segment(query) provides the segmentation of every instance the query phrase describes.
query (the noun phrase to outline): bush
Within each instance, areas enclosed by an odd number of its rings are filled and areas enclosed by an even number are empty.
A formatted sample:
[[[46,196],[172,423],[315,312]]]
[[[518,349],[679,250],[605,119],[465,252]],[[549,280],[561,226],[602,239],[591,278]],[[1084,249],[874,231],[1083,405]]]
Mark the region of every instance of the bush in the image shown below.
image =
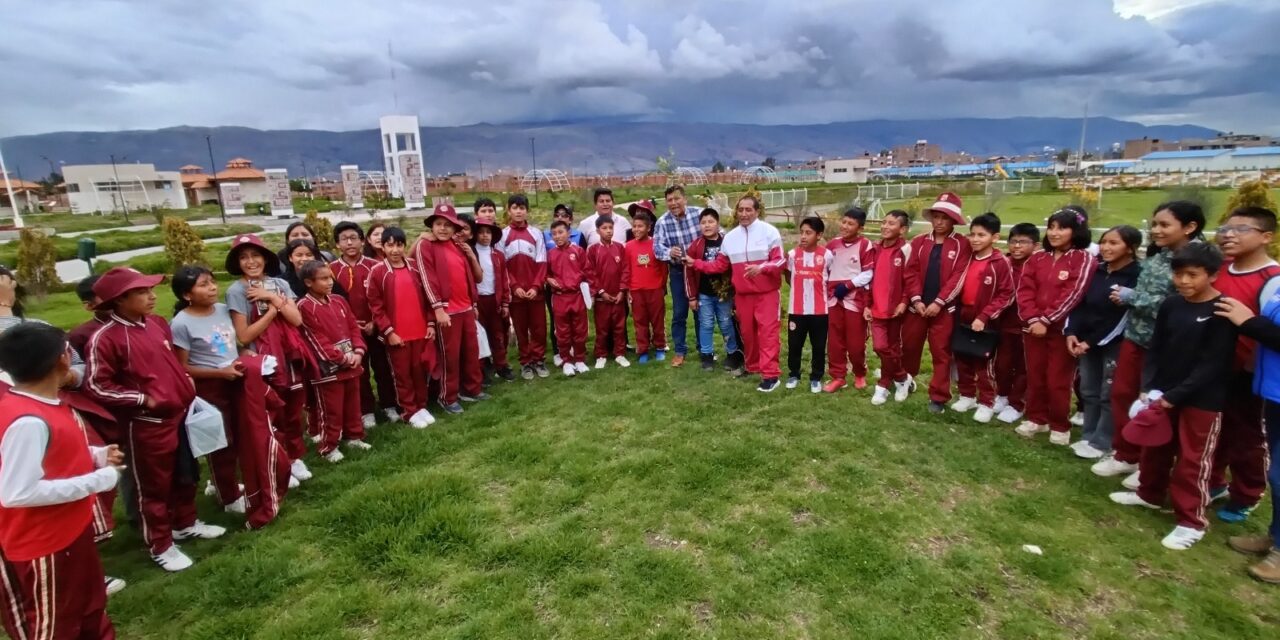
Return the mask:
[[[162,223],[165,253],[174,265],[204,265],[204,244],[201,238],[184,219],[173,217],[165,217]]]
[[[1212,208],[1212,197],[1210,192],[1206,187],[1195,185],[1181,185],[1167,190],[1167,201],[1186,201],[1194,203],[1198,205],[1206,212],[1210,212]]]
[[[60,286],[61,282],[56,271],[57,256],[52,239],[41,232],[30,228],[25,228],[20,231],[19,249],[16,256],[17,267],[17,280],[22,283],[27,290],[41,297]]]
[[[165,238],[162,229],[157,230],[141,231],[118,230],[86,235],[96,241],[98,255],[164,245]],[[231,236],[247,233],[258,233],[262,231],[262,226],[239,223],[238,224],[193,226],[192,230],[202,239]],[[76,258],[78,237],[67,238],[55,236],[51,238],[54,245],[57,260],[68,260]],[[0,245],[0,263],[12,264],[16,259],[19,242],[11,241]]]
[[[314,210],[307,213],[303,221],[311,228],[315,235],[316,243],[321,250],[333,252],[335,249],[333,241],[333,226],[331,222],[328,218],[320,216]]]
[[[1271,195],[1269,186],[1263,180],[1252,180],[1241,184],[1231,196],[1220,216],[1220,221],[1225,221],[1233,210],[1243,207],[1252,206],[1265,208],[1275,212],[1277,209],[1277,203]]]

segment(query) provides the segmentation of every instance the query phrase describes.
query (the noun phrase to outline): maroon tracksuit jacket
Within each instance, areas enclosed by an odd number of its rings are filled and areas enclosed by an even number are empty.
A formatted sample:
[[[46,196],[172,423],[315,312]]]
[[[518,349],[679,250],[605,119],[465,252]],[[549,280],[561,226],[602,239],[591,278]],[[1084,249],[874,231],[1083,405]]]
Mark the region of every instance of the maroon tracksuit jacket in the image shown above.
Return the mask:
[[[609,244],[598,243],[587,248],[588,275],[590,287],[595,300],[592,310],[596,329],[596,339],[594,353],[597,358],[605,357],[611,353],[607,347],[612,339],[612,356],[625,356],[626,306],[625,292],[622,287],[625,253],[623,244],[612,240]],[[619,302],[609,302],[600,297],[601,292],[612,296],[623,295]],[[686,270],[686,278],[697,273],[692,270]],[[694,288],[687,291],[697,291],[695,279]]]
[[[392,367],[398,402],[406,419],[427,405],[428,372],[435,368],[437,360],[437,348],[423,340],[409,341],[398,347],[387,346],[387,351]],[[406,304],[418,307],[425,316],[428,327],[434,327],[434,316],[426,312],[428,299],[420,278],[412,278],[416,288],[418,300],[406,301],[396,299],[394,283],[394,269],[390,263],[384,260],[374,267],[367,282],[366,291],[370,306],[372,318],[379,335],[385,337],[397,332],[394,322],[398,305]],[[416,273],[416,263],[408,257],[404,268]]]
[[[397,406],[389,363],[383,344],[377,338],[375,329],[374,335],[366,338],[366,348],[360,385],[362,414],[372,414],[376,408],[388,409]],[[349,306],[360,324],[369,325],[373,322],[367,295],[367,279],[379,260],[363,255],[358,262],[351,264],[341,257],[329,264],[336,282],[344,288]],[[372,380],[376,376],[379,393],[376,402]]]
[[[565,362],[576,363],[585,361],[588,326],[585,303],[580,288],[582,282],[590,282],[590,266],[585,249],[573,244],[568,244],[564,247],[554,247],[549,250],[547,260],[549,278],[554,278],[559,286],[552,288],[552,309],[557,342],[561,357]]]
[[[453,289],[457,275],[451,272],[454,264],[446,252],[456,252],[465,272],[462,276],[466,284],[470,307],[463,311],[452,313],[449,326],[437,332],[436,347],[440,354],[433,372],[441,382],[441,400],[446,406],[457,402],[459,393],[463,392],[473,397],[482,392],[483,374],[479,362],[475,307],[479,297],[474,276],[470,269],[470,263],[457,242],[447,241],[419,241],[413,250],[415,272],[428,296],[435,296],[430,314],[434,316],[434,309],[447,309],[450,300],[455,293]]]
[[[362,366],[348,367],[345,363],[346,354],[353,353],[362,358],[367,348],[353,312],[341,296],[329,295],[325,300],[309,293],[297,302],[303,321],[302,334],[314,352],[320,369],[320,377],[312,381],[316,401],[315,420],[322,439],[318,450],[323,456],[337,447],[341,439],[362,440],[364,436],[360,405],[359,382],[362,372]]]
[[[86,350],[89,341],[97,330],[106,325],[108,321],[100,319],[96,316],[68,331],[67,338],[68,342],[73,349],[83,358],[87,357]]]
[[[869,309],[872,317],[870,329],[873,348],[881,361],[881,374],[877,385],[885,389],[893,389],[893,383],[905,381],[907,375],[903,365],[902,328],[906,312],[894,318],[894,313],[899,305],[910,304],[906,291],[905,275],[912,247],[901,236],[887,246],[881,241],[872,244],[869,262],[874,272],[871,284],[865,290],[864,308]]]
[[[977,284],[976,298],[971,306],[961,304],[958,313],[958,322],[965,327],[977,320],[981,320],[986,326],[988,331],[997,331],[1001,317],[1006,313],[1014,297],[1014,285],[1011,265],[1006,257],[996,249],[985,259],[972,258],[971,265],[985,263]],[[995,373],[993,369],[994,358],[980,359],[957,357],[958,380],[957,389],[962,397],[976,398],[980,405],[991,408],[996,396]]]
[[[491,246],[488,253],[494,280],[494,293],[490,295],[478,295],[476,303],[480,323],[484,327],[490,347],[492,364],[495,369],[502,370],[509,368],[508,355],[508,321],[511,299],[511,289],[508,279],[505,254]],[[477,256],[480,261],[484,259],[477,248]]]
[[[1023,324],[1019,316],[1017,304],[1017,292],[1021,284],[1021,276],[1026,264],[1030,260],[1029,256],[1020,261],[1009,258],[1014,286],[1014,297],[1009,307],[1001,316],[999,322],[1001,333],[1000,343],[996,356],[996,373],[997,395],[1005,398],[1010,406],[1020,413],[1024,412],[1027,374],[1024,346]]]
[[[1026,333],[1023,342],[1028,374],[1026,409],[1026,419],[1037,424],[1048,424],[1053,431],[1063,432],[1070,431],[1069,418],[1076,361],[1067,349],[1063,331],[1068,314],[1082,301],[1095,268],[1095,260],[1086,250],[1071,249],[1057,257],[1054,251],[1038,251],[1028,259],[1019,282],[1017,293],[1018,314],[1026,327],[1038,321],[1047,326],[1047,335],[1038,338]]]
[[[962,279],[970,259],[971,249],[966,238],[954,232],[942,240],[939,260],[939,290],[932,300],[924,300],[924,286],[933,249],[935,245],[932,231],[917,236],[910,241],[910,255],[904,275],[906,292],[911,304],[921,302],[927,306],[935,303],[943,307],[943,311],[931,318],[926,318],[909,308],[903,319],[903,369],[911,376],[917,376],[925,342],[929,344],[933,368],[929,386],[930,401],[942,403],[950,400],[950,374],[951,364],[950,339],[954,322],[954,304],[962,285]]]

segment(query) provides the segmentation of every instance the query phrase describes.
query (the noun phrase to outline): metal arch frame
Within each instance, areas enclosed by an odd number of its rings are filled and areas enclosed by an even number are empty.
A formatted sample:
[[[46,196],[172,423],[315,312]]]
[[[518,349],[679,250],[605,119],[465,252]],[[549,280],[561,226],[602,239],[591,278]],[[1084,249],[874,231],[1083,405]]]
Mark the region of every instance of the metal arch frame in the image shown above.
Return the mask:
[[[706,173],[701,168],[685,166],[683,167],[677,167],[668,182],[679,181],[686,185],[704,185],[708,184]]]
[[[520,179],[520,189],[526,193],[535,191],[540,183],[544,180],[548,181],[549,188],[553,191],[567,191],[570,187],[568,177],[564,172],[557,169],[536,169],[528,172]]]
[[[359,170],[357,175],[362,191],[366,185],[372,186],[375,193],[379,193],[385,195],[389,195],[389,183],[384,171],[373,171]]]
[[[775,171],[767,166],[760,165],[747,168],[744,172],[754,177],[760,177],[769,183],[777,181],[777,175]]]

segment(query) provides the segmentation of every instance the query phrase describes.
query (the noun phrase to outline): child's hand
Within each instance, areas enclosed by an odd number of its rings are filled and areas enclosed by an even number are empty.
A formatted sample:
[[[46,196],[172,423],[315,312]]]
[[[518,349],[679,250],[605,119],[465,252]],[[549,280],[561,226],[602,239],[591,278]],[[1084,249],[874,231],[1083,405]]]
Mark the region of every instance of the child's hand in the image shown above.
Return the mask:
[[[979,319],[975,319],[971,325],[971,329],[976,332],[983,332],[986,326],[984,321]]]
[[[445,308],[437,308],[435,311],[435,320],[437,325],[441,328],[448,328],[451,324],[450,318]]]
[[[144,408],[148,410],[154,410],[157,406],[156,401],[150,396],[144,395]]]
[[[118,445],[113,445],[106,446],[106,462],[108,466],[118,467],[124,463],[125,455]]]
[[[760,274],[762,270],[762,266],[754,264],[747,266],[744,270],[744,275],[747,277],[754,277]]]
[[[1158,400],[1159,406],[1160,406],[1167,411],[1174,409],[1174,406],[1162,397]]]
[[[1227,297],[1225,297],[1216,303],[1217,310],[1215,311],[1215,315],[1226,318],[1237,326],[1254,317],[1255,315],[1249,307],[1237,300]]]
[[[561,285],[557,279],[549,276],[546,280],[547,284],[554,290],[558,290],[561,289]]]
[[[912,304],[912,310],[918,315],[924,316],[925,310],[925,306],[922,301],[917,301]]]
[[[692,267],[695,262],[693,258],[687,255],[685,255],[681,258],[681,262],[687,267]]]
[[[428,325],[425,334],[425,340],[431,341],[435,339],[436,333],[436,329],[434,325]]]
[[[928,305],[925,309],[923,316],[927,318],[932,318],[938,316],[942,310],[942,306],[935,302]]]
[[[1028,329],[1028,333],[1034,337],[1044,337],[1047,333],[1047,328],[1042,322],[1033,322]]]
[[[690,310],[697,311],[699,306],[699,301],[696,299],[690,299],[688,302]]]
[[[895,309],[893,315],[894,318],[901,317],[905,312],[908,305],[904,302],[898,305]]]
[[[218,370],[219,375],[222,379],[231,381],[239,379],[243,376],[243,372],[241,368],[237,366],[237,363],[233,363]]]
[[[394,332],[387,336],[386,341],[389,346],[398,347],[404,344],[403,340]]]
[[[873,321],[872,315],[870,307],[866,307],[868,308],[864,308],[863,315],[864,321],[869,322]]]
[[[499,308],[500,317],[505,318],[503,319],[509,318],[510,314],[509,306],[504,305]]]

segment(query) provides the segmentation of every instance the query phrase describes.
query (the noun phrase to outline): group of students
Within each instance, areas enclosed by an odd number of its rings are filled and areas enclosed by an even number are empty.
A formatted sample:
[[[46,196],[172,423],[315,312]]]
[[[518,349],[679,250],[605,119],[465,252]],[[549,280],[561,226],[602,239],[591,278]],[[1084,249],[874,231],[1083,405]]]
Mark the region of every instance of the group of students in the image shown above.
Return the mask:
[[[557,363],[566,377],[587,374],[588,310],[595,323],[594,367],[627,366],[627,316],[633,318],[639,363],[665,359],[665,288],[679,284],[699,320],[697,341],[704,369],[714,370],[713,330],[724,336],[725,368],[736,376],[758,374],[761,393],[779,389],[783,280],[790,284],[785,309],[789,347],[785,388],[799,387],[804,344],[810,344],[809,391],[817,393],[867,387],[867,339],[881,362],[870,403],[902,402],[914,391],[926,343],[932,360],[928,407],[933,413],[974,411],[974,420],[1014,423],[1025,438],[1047,432],[1104,476],[1131,474],[1112,501],[1156,509],[1171,500],[1178,523],[1162,544],[1184,550],[1203,537],[1210,503],[1226,500],[1217,516],[1228,523],[1245,519],[1280,472],[1266,460],[1280,429],[1264,432],[1263,414],[1280,420],[1280,267],[1265,253],[1276,229],[1276,214],[1263,208],[1239,208],[1216,232],[1218,247],[1203,241],[1205,214],[1192,202],[1165,202],[1153,213],[1145,258],[1139,259],[1142,234],[1130,226],[1112,227],[1093,245],[1085,210],[1070,206],[1050,216],[1044,238],[1033,224],[1014,225],[1001,252],[1002,223],[993,213],[975,217],[962,237],[961,198],[944,192],[926,212],[932,230],[908,240],[909,215],[889,211],[875,240],[863,235],[866,213],[855,207],[842,213],[834,239],[824,242],[825,222],[816,216],[801,221],[798,245],[788,251],[752,195],[738,200],[728,233],[712,208],[685,212],[697,235],[687,243],[655,245],[653,205],[635,202],[623,218],[608,205],[574,230],[571,209],[559,207],[547,233],[530,224],[526,198],[511,195],[502,227],[492,200],[476,201],[474,217],[460,216],[448,203],[434,207],[417,239],[396,227],[341,222],[334,227],[335,257],[320,251],[307,225],[292,225],[279,255],[250,233],[234,238],[224,268],[236,278],[223,295],[208,268],[184,265],[171,278],[178,309],[170,322],[156,315],[154,289],[163,279],[119,266],[81,283],[77,292],[94,316],[68,334],[40,322],[0,323],[0,368],[8,378],[0,410],[0,547],[4,560],[0,615],[15,638],[54,628],[110,638],[104,597],[124,584],[104,575],[94,544],[110,535],[116,484],[157,565],[174,572],[193,565],[177,541],[219,537],[226,531],[196,518],[195,497],[200,473],[182,425],[197,397],[221,413],[227,446],[208,455],[209,494],[256,529],[274,520],[288,489],[312,477],[304,460],[309,434],[321,459],[338,464],[347,450],[371,449],[364,436],[381,415],[423,429],[435,421],[430,404],[451,415],[489,397],[485,387],[516,375],[507,358],[509,333],[515,334],[521,377],[544,376],[549,305]],[[1280,583],[1280,523],[1267,538],[1231,537],[1233,548],[1267,557],[1249,571],[1260,579]],[[1079,397],[1082,437],[1071,444],[1073,395]]]

